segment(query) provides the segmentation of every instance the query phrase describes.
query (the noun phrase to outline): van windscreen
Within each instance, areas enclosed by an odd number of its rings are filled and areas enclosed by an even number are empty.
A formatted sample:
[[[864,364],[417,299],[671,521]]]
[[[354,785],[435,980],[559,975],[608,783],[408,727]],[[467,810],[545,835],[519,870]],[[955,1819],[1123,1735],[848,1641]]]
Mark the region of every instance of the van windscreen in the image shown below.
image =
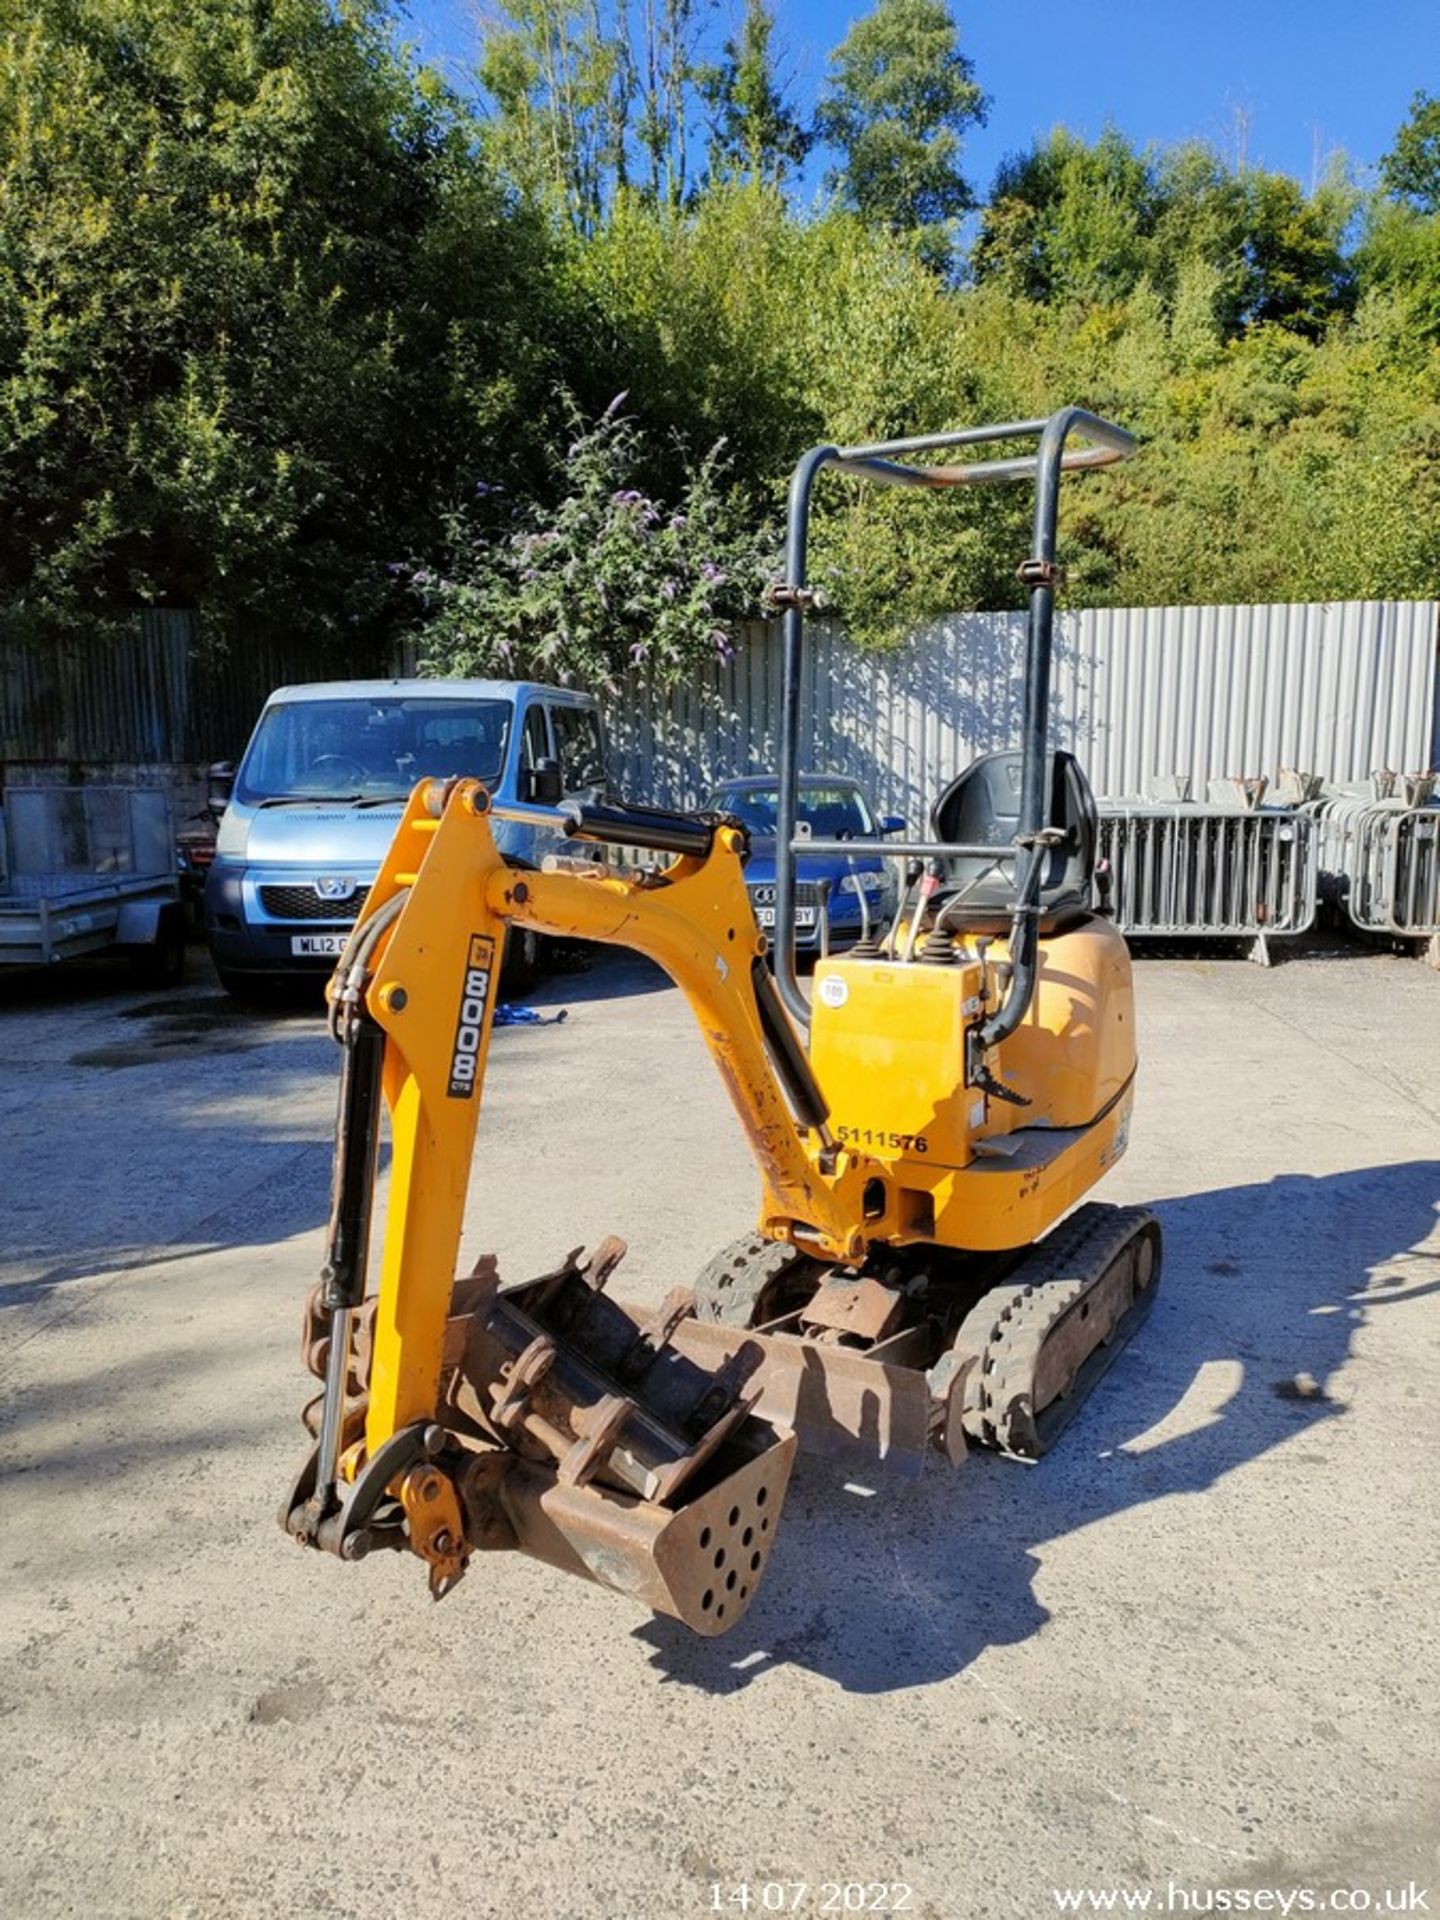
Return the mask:
[[[280,703],[268,708],[245,756],[237,782],[237,798],[248,804],[283,798],[365,801],[406,798],[416,782],[424,778],[474,777],[494,786],[503,769],[513,708],[505,699],[375,698],[341,697]]]

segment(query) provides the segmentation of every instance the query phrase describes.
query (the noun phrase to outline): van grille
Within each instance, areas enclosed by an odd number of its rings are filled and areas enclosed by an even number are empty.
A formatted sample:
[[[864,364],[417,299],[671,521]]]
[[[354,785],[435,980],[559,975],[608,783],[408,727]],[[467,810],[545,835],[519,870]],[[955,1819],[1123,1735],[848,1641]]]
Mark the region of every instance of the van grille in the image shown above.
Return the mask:
[[[344,900],[323,899],[311,885],[262,885],[258,892],[265,912],[274,918],[297,921],[352,922],[356,920],[364,906],[367,890],[360,889]]]

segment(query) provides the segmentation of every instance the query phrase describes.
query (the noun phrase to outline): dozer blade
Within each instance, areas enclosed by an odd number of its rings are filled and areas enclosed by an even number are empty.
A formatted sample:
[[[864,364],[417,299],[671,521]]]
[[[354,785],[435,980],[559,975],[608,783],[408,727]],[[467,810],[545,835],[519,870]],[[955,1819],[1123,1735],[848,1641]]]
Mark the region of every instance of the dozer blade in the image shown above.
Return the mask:
[[[753,1411],[767,1423],[795,1432],[807,1452],[823,1452],[855,1466],[881,1463],[908,1478],[921,1474],[935,1415],[923,1360],[926,1337],[922,1331],[902,1334],[869,1349],[856,1349],[800,1336],[796,1314],[761,1331],[748,1331],[714,1321],[686,1320],[675,1331],[676,1348],[703,1367],[719,1369],[746,1355],[755,1370],[750,1377],[758,1392]]]
[[[933,1447],[958,1466],[973,1445],[1032,1461],[1044,1455],[1148,1311],[1161,1270],[1159,1225],[1148,1210],[1091,1204],[1078,1210],[1027,1253],[1005,1257],[1004,1280],[982,1293],[937,1354],[935,1325],[912,1327],[862,1346],[840,1344],[834,1336],[855,1324],[856,1311],[813,1310],[828,1289],[822,1284],[810,1304],[751,1330],[713,1317],[686,1321],[675,1332],[678,1348],[705,1366],[723,1367],[744,1352],[760,1356],[752,1377],[757,1415],[796,1432],[805,1449],[916,1476]],[[740,1243],[720,1258],[727,1275],[753,1259],[759,1244]],[[851,1280],[846,1288],[863,1308],[867,1302]],[[871,1302],[879,1326],[884,1301]]]

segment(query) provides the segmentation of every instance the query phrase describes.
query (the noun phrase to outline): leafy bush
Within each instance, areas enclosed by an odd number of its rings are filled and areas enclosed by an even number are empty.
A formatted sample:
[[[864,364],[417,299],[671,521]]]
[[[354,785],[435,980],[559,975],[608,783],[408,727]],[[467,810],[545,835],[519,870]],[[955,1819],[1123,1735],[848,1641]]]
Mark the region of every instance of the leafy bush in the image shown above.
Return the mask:
[[[449,562],[444,573],[418,567],[409,576],[427,614],[421,636],[423,670],[426,674],[525,677],[613,688],[627,669],[642,667],[661,682],[673,680],[694,664],[733,652],[738,624],[758,615],[776,556],[770,529],[749,524],[727,484],[724,446],[718,443],[698,462],[674,505],[669,507],[636,484],[646,465],[647,445],[636,424],[621,413],[622,394],[592,427],[575,420],[575,438],[550,454],[558,498],[554,505],[522,500],[496,522],[497,490],[482,482],[475,508],[448,518]]]

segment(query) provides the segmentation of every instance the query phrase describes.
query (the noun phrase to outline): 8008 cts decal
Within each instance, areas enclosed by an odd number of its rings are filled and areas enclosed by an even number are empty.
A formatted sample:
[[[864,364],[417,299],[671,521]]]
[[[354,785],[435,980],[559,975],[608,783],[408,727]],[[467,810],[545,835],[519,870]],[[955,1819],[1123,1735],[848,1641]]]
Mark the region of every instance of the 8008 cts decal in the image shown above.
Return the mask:
[[[494,940],[489,936],[471,935],[447,1090],[449,1098],[468,1098],[473,1095],[493,975]]]

